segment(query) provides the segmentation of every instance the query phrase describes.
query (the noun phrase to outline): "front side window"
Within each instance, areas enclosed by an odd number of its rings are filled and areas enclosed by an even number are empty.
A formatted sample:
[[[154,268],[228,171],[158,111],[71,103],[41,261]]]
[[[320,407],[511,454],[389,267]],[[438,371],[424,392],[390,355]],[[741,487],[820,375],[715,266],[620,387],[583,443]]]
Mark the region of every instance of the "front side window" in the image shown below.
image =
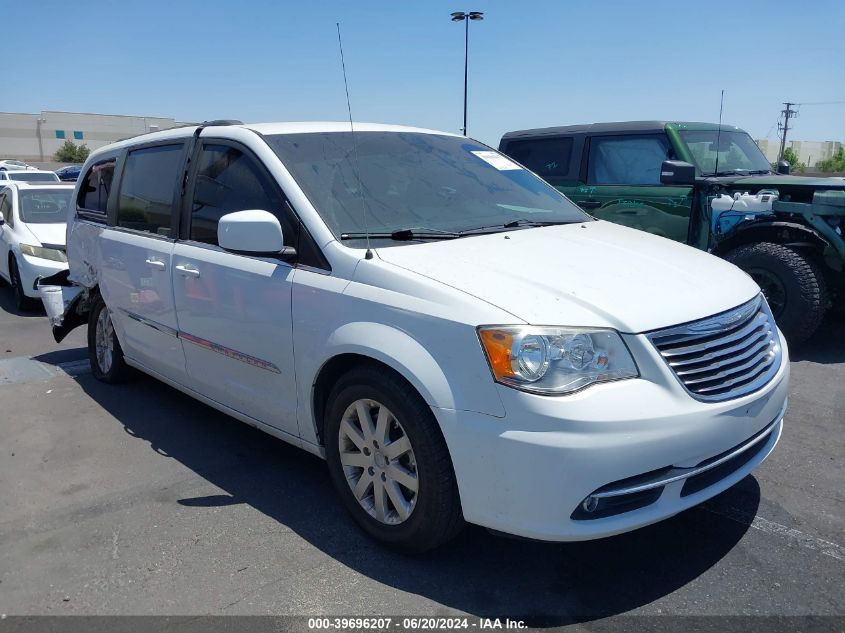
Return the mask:
[[[569,171],[573,142],[573,138],[561,138],[537,139],[510,142],[507,147],[507,153],[516,160],[550,183],[555,185],[559,181],[566,179]]]
[[[183,144],[152,147],[129,152],[122,175],[118,197],[117,225],[122,227],[167,236],[171,236],[171,225],[176,187],[181,172]]]
[[[244,210],[266,210],[279,218],[287,245],[293,245],[294,232],[284,213],[283,203],[265,171],[251,158],[235,147],[225,145],[208,143],[203,145],[192,197],[190,239],[204,243],[217,244],[217,226],[221,217],[229,213]]]
[[[672,157],[668,139],[663,135],[633,135],[614,137],[593,137],[590,141],[587,182],[591,184],[649,185],[659,185],[662,162]]]
[[[18,198],[20,219],[24,222],[35,224],[63,223],[67,221],[67,211],[72,195],[72,191],[68,189],[46,190],[28,190],[19,192]]]
[[[339,238],[345,233],[390,232],[404,229],[436,231],[457,231],[499,226],[513,222],[583,222],[591,219],[547,183],[490,148],[464,137],[411,132],[369,132],[337,132],[270,135],[265,139],[283,162],[334,235]]]
[[[702,131],[682,130],[678,133],[688,149],[700,174],[705,176],[712,175],[718,170],[718,175],[730,175],[737,172],[768,173],[772,170],[768,161],[748,134],[744,132],[709,130]]]
[[[88,212],[106,216],[107,204],[111,189],[115,166],[115,159],[95,163],[87,173],[80,188],[77,203],[80,208]]]

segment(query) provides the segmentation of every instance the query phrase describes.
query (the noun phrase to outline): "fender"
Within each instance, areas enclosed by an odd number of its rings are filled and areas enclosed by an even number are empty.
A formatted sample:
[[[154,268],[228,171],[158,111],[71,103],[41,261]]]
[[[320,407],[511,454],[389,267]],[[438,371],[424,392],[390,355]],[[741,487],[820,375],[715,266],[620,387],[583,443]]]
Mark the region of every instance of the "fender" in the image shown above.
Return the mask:
[[[484,384],[489,386],[489,391],[472,389],[471,384],[459,386],[451,382],[430,352],[418,341],[402,330],[382,323],[358,321],[341,325],[329,336],[321,351],[322,359],[313,371],[306,369],[305,375],[298,373],[303,379],[298,387],[300,420],[300,432],[304,441],[319,443],[319,423],[315,414],[314,391],[318,379],[328,364],[337,357],[346,354],[354,354],[366,357],[382,363],[397,372],[415,388],[429,406],[444,409],[461,409],[472,410],[499,418],[504,417],[505,411],[492,378]]]
[[[811,243],[823,249],[830,246],[828,240],[817,230],[804,224],[779,220],[754,220],[741,223],[730,233],[720,240],[714,249],[714,253],[722,253],[739,245],[751,241],[759,241],[761,236],[751,237],[753,232],[761,232],[767,234],[763,239],[780,243],[797,242]]]
[[[393,327],[381,323],[365,322],[352,322],[344,325],[333,332],[328,339],[325,349],[330,352],[329,358],[346,353],[353,353],[370,357],[387,365],[399,373],[414,386],[429,406],[451,409],[455,408],[455,398],[450,385],[439,364],[421,344],[406,333]]]

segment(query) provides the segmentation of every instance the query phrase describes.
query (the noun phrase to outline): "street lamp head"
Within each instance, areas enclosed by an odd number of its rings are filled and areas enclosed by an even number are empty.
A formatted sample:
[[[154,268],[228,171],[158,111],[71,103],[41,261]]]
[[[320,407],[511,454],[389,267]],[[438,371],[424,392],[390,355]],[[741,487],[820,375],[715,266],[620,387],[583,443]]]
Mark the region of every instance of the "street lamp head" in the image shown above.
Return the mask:
[[[469,12],[468,16],[470,20],[483,20],[483,12],[472,11],[474,12]]]
[[[467,16],[468,15],[463,12],[455,12],[451,13],[451,20],[454,21],[463,21]]]

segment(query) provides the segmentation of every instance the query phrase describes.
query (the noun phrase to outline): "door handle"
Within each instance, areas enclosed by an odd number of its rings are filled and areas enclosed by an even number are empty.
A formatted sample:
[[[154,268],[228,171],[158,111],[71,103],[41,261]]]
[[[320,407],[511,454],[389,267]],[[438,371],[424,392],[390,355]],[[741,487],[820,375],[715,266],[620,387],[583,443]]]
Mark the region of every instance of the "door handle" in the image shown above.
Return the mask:
[[[577,204],[583,208],[587,208],[591,209],[601,207],[601,201],[590,200],[578,201]]]
[[[189,265],[184,264],[175,266],[175,269],[185,276],[196,278],[200,277],[200,271],[194,267]]]
[[[154,259],[145,259],[145,263],[152,268],[162,271],[166,269],[166,264],[162,261]]]

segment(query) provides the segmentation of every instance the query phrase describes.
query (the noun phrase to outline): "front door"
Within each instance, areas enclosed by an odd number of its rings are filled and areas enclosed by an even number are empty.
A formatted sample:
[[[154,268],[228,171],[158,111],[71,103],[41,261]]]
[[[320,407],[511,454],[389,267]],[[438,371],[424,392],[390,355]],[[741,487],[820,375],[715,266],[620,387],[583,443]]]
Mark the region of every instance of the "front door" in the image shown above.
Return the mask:
[[[280,219],[287,245],[293,245],[295,236],[283,195],[259,161],[243,147],[226,141],[203,140],[192,175],[186,209],[189,220],[183,229],[186,239],[177,242],[173,255],[174,296],[181,338],[183,342],[191,387],[202,394],[241,413],[295,436],[299,435],[296,416],[296,388],[294,372],[291,315],[292,281],[296,269],[281,260],[225,252],[217,243],[217,225],[220,217],[230,212],[253,209],[268,210]]]
[[[176,203],[176,186],[182,172],[184,156],[184,143],[176,143],[143,148],[128,152],[119,186],[116,225],[103,231],[101,238],[101,266],[100,289],[111,316],[125,355],[152,370],[179,382],[184,380],[185,361],[178,335],[171,279],[171,258],[173,251],[175,229],[178,225],[178,214],[173,214]]]
[[[643,134],[639,135],[594,136],[589,139],[586,176],[586,184],[579,187],[569,196],[594,217],[645,231],[681,242],[687,242],[693,196],[691,187],[664,186],[660,182],[660,169],[663,161],[672,157],[669,141],[664,134]]]

